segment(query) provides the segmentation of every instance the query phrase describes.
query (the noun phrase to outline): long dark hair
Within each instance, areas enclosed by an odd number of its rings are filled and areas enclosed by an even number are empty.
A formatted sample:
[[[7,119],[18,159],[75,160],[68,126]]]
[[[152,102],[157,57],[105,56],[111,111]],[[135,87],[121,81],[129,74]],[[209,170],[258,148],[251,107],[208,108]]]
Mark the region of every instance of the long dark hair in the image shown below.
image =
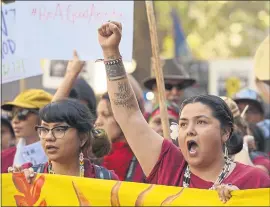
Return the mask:
[[[229,138],[230,138],[233,132],[233,128],[234,122],[233,116],[228,106],[224,100],[217,96],[211,95],[197,95],[199,96],[194,96],[184,100],[180,108],[180,116],[184,107],[188,104],[192,103],[196,103],[198,102],[208,106],[212,110],[212,114],[215,118],[219,120],[220,124],[220,125],[223,130],[228,129],[230,130],[230,133]]]
[[[56,122],[65,122],[70,126],[77,129],[79,135],[86,134],[88,138],[85,144],[82,148],[84,155],[88,158],[98,158],[102,157],[107,154],[108,154],[111,148],[111,144],[106,134],[103,130],[98,130],[93,127],[94,117],[90,110],[85,105],[74,99],[66,99],[50,103],[40,110],[39,115],[41,120],[49,123]]]

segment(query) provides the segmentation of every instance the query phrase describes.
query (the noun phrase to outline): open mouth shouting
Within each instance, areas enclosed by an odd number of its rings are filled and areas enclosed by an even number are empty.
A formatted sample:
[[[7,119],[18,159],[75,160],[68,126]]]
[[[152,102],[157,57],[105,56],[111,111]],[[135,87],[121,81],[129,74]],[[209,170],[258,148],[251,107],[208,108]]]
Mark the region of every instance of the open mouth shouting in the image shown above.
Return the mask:
[[[193,140],[189,140],[188,142],[187,140],[187,148],[190,156],[193,157],[197,155],[198,151],[198,146],[197,142]]]

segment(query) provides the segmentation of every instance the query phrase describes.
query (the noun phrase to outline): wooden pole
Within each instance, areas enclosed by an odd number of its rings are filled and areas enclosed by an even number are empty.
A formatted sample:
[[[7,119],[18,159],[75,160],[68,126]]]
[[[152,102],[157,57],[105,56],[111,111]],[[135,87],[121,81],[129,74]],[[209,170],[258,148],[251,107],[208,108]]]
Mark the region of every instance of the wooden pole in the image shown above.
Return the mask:
[[[24,91],[26,88],[26,86],[25,79],[20,79],[19,83],[20,81],[20,93]]]
[[[157,88],[159,95],[158,94],[160,110],[162,125],[163,132],[164,138],[169,139],[170,137],[168,116],[166,103],[164,82],[163,72],[161,68],[161,62],[159,54],[159,49],[157,33],[156,22],[154,14],[153,3],[153,1],[146,1],[146,8],[148,20],[149,25],[151,42],[153,58],[153,66],[156,78]]]

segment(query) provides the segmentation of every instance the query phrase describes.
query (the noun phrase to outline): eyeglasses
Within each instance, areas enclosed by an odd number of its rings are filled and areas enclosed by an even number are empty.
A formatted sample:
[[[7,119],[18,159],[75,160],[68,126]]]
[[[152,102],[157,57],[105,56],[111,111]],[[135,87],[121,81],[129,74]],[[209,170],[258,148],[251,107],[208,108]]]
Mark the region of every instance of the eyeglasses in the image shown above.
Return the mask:
[[[40,126],[36,126],[35,129],[37,131],[40,138],[45,138],[50,131],[51,131],[52,134],[55,139],[62,139],[65,135],[66,132],[69,128],[73,128],[69,126],[57,126],[51,129],[49,129],[45,127]]]
[[[16,116],[18,120],[22,121],[26,120],[28,115],[30,114],[28,113],[38,114],[38,110],[30,109],[24,109],[17,111],[13,111],[10,113],[8,115],[9,120],[13,120]]]
[[[182,84],[177,84],[165,83],[165,89],[170,91],[171,90],[175,87],[177,90],[181,90],[182,88]]]

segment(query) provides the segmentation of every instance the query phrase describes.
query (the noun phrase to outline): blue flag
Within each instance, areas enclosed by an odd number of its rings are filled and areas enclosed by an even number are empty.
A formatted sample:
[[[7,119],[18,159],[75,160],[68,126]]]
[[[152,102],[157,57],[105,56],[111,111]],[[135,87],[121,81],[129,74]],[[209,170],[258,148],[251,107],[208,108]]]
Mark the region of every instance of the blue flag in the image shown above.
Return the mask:
[[[175,57],[190,58],[192,58],[192,55],[190,50],[186,41],[186,38],[183,30],[181,26],[180,18],[178,16],[177,11],[173,8],[171,12],[171,15],[173,23],[173,30],[175,46]]]

